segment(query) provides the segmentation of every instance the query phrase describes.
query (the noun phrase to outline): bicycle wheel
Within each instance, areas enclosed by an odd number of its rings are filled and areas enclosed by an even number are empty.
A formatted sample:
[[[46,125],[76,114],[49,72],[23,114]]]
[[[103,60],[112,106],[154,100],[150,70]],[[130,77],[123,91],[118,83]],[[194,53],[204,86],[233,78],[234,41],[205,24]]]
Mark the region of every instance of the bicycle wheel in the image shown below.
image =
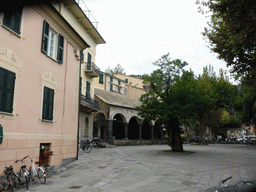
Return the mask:
[[[46,180],[46,178],[45,171],[41,168],[40,168],[36,171],[38,171],[38,177],[41,183],[44,184],[45,184]]]
[[[83,149],[86,153],[90,153],[92,149],[90,145],[86,145]]]
[[[14,185],[11,174],[10,173],[7,177],[7,179],[9,183],[9,191],[14,192]]]
[[[31,165],[29,171],[29,172],[31,180],[33,183],[36,179],[36,176],[34,172],[34,170],[32,170]]]
[[[9,177],[11,177],[11,182],[12,180],[13,185],[15,188],[19,188],[21,186],[21,182],[20,179],[17,174],[9,174],[7,177],[7,178],[9,182]]]
[[[29,184],[30,180],[30,177],[27,175],[25,175],[25,180],[26,188],[28,189]]]

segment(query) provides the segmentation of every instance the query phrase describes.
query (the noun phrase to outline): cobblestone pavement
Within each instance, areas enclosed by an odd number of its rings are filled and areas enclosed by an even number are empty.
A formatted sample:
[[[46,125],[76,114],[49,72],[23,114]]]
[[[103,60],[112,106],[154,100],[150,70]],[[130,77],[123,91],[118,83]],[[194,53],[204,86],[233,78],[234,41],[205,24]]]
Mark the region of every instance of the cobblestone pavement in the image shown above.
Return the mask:
[[[226,184],[232,184],[244,179],[251,180],[256,180],[256,146],[228,144],[214,144],[206,146],[193,145],[185,144],[183,149],[192,153],[170,153],[170,147],[163,145],[133,146],[106,148],[93,148],[91,153],[79,152],[79,160],[73,162],[52,172],[47,180],[45,185],[41,185],[38,181],[30,185],[28,190],[23,187],[16,191],[23,192],[28,191],[35,192],[103,192],[125,192],[129,191],[142,192],[169,192],[173,191],[182,192],[204,191],[209,187],[217,185],[221,178],[225,178],[230,176],[234,177]]]

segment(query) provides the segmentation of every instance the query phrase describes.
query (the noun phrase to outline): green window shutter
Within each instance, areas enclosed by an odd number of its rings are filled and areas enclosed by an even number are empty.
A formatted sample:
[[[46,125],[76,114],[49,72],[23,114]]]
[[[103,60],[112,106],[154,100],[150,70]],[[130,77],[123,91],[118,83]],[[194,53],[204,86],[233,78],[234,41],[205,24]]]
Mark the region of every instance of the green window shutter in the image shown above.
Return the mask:
[[[43,24],[43,28],[42,41],[41,51],[46,54],[47,54],[48,45],[49,33],[49,24],[44,20]]]
[[[90,91],[90,82],[86,81],[86,97],[91,98]]]
[[[119,79],[118,81],[118,85],[121,85],[121,81]]]
[[[92,54],[88,53],[87,62],[87,70],[91,70],[91,55]]]
[[[125,83],[128,83],[128,79],[125,79]]]
[[[4,98],[5,88],[5,75],[6,71],[1,68],[0,69],[0,111],[4,111],[4,106],[5,102]]]
[[[103,80],[103,74],[100,74],[99,81],[99,83],[103,84],[104,83]]]
[[[57,56],[57,60],[61,65],[63,62],[63,57],[64,43],[64,37],[60,34],[59,33],[58,40],[58,49]]]
[[[110,82],[113,82],[113,77],[110,77]]]
[[[8,10],[8,7],[7,9],[4,13],[3,23],[4,25],[12,30],[18,34],[20,34],[21,17],[22,9],[23,8],[12,8]]]
[[[110,84],[110,91],[113,91],[113,86],[114,85]]]
[[[13,109],[14,88],[15,84],[16,74],[10,71],[0,68],[0,111],[11,113],[12,113]]]
[[[54,90],[47,87],[44,87],[44,91],[43,104],[43,110],[42,119],[47,120],[53,120],[53,114],[54,98]]]

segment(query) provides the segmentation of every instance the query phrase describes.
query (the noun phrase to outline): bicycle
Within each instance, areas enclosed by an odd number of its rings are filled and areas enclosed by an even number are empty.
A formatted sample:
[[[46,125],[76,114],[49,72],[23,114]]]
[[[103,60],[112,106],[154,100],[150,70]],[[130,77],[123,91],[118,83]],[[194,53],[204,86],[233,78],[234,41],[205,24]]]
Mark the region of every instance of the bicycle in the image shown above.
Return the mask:
[[[256,183],[253,181],[249,181],[243,180],[245,181],[240,181],[234,185],[226,185],[223,187],[220,186],[225,183],[227,181],[231,179],[233,177],[229,177],[220,181],[217,187],[212,187],[206,190],[205,192],[252,192],[256,190]]]
[[[27,190],[29,185],[30,179],[30,175],[26,168],[26,165],[24,164],[24,160],[30,156],[27,156],[22,159],[20,160],[17,160],[17,162],[20,161],[22,162],[22,165],[20,171],[20,176],[19,174],[20,178],[20,181],[22,181],[21,185],[22,184],[26,184],[26,186]]]
[[[35,162],[35,164],[38,164],[37,169],[36,169],[34,164],[33,161],[37,158],[28,159],[31,161],[30,172],[29,170],[31,179],[32,182],[36,181],[37,177],[41,183],[44,184],[46,183],[46,173],[44,167],[40,166],[39,167],[39,161]]]
[[[87,153],[90,153],[92,149],[92,147],[90,145],[90,141],[88,140],[84,141],[86,140],[81,140],[81,143],[80,141],[78,148],[79,146],[79,151],[81,149]]]
[[[6,176],[6,178],[9,184],[7,187],[8,190],[9,188],[11,192],[14,192],[14,188],[20,187],[20,183],[18,175],[16,173],[15,174],[13,170],[13,166],[16,162],[16,160],[13,164],[8,167],[5,167],[5,170],[3,171]]]

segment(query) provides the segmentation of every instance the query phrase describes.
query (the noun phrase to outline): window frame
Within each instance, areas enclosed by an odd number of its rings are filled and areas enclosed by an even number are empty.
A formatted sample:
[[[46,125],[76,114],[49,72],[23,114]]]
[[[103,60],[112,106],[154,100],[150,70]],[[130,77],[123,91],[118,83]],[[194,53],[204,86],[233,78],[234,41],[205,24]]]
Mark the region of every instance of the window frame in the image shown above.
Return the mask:
[[[4,78],[1,74],[1,76],[3,79],[3,85],[0,84],[0,93],[2,90],[2,96],[0,95],[0,113],[8,113],[12,114],[14,109],[14,101],[15,87],[16,77],[16,73],[13,72],[4,68],[0,67],[0,72],[1,70],[4,74]],[[8,78],[12,78],[12,85],[9,85],[12,87],[8,87],[10,82],[10,79]],[[9,104],[9,107],[6,105]],[[9,93],[9,97],[8,95]],[[8,101],[9,99],[9,103]],[[2,97],[2,100],[1,98]]]
[[[91,98],[91,83],[88,81],[86,81],[86,96],[87,98]]]
[[[42,36],[41,47],[41,51],[45,54],[51,58],[55,60],[60,64],[63,64],[63,60],[64,46],[65,40],[64,36],[57,32],[52,28],[50,27],[49,23],[45,20],[44,19],[43,26]],[[50,48],[52,47],[50,46],[53,45],[53,55],[50,54],[51,52]],[[53,39],[52,43],[51,45],[51,40]]]
[[[9,8],[9,11],[8,8],[4,11],[2,23],[3,25],[4,26],[16,34],[19,35],[21,34],[21,27],[22,19],[23,7],[17,7],[13,8]],[[16,28],[17,26],[17,30]]]
[[[53,121],[54,104],[54,102],[55,90],[50,88],[46,86],[44,86],[43,91],[43,99],[42,116],[42,120],[45,121]]]

